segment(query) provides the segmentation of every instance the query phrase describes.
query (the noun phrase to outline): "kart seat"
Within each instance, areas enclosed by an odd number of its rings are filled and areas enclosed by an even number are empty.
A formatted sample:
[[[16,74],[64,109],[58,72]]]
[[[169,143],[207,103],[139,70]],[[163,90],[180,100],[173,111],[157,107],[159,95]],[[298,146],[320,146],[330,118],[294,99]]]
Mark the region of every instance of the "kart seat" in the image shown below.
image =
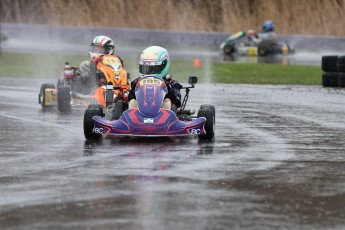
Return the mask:
[[[128,109],[133,109],[138,107],[136,99],[131,99],[133,100],[130,100],[128,107]]]

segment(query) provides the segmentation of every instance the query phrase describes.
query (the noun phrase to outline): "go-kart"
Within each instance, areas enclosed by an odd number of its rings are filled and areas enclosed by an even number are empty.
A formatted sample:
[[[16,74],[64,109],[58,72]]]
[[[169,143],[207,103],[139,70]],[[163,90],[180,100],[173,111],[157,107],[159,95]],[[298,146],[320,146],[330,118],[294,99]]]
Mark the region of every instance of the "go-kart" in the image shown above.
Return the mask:
[[[164,80],[153,76],[145,76],[139,80],[135,88],[135,92],[137,103],[137,107],[128,109],[116,120],[107,119],[104,113],[101,105],[95,104],[90,104],[84,115],[84,134],[86,139],[96,140],[102,137],[102,135],[129,136],[186,136],[191,135],[198,136],[200,140],[214,140],[215,124],[215,107],[212,105],[201,105],[196,117],[191,115],[195,113],[190,110],[184,110],[189,96],[190,89],[194,88],[194,84],[197,83],[197,77],[189,77],[188,81],[191,86],[181,87],[186,90],[184,98],[180,109],[175,112],[169,109],[162,108],[163,103],[168,91],[168,87]]]
[[[114,106],[109,104],[111,100],[113,104],[115,98],[124,100],[124,96],[129,89],[128,79],[129,75],[123,67],[121,61],[117,56],[111,55],[104,55],[97,62],[97,76],[99,76],[97,90],[91,94],[83,94],[81,89],[82,87],[81,82],[76,80],[78,75],[79,68],[70,66],[68,62],[65,63],[62,79],[59,79],[57,85],[46,83],[41,85],[38,101],[44,111],[57,107],[59,111],[63,113],[71,111],[72,107],[80,107],[85,108],[92,103],[96,103],[101,104],[104,108],[109,107],[108,110],[113,110]],[[108,98],[106,103],[106,97]],[[112,96],[112,101],[110,98]]]
[[[276,43],[268,41],[263,41],[256,44],[244,40],[246,33],[242,31],[240,31],[228,37],[225,41],[221,43],[220,48],[223,54],[229,56],[233,55],[256,56],[265,56],[273,54],[287,54],[294,53],[294,49],[285,43]]]

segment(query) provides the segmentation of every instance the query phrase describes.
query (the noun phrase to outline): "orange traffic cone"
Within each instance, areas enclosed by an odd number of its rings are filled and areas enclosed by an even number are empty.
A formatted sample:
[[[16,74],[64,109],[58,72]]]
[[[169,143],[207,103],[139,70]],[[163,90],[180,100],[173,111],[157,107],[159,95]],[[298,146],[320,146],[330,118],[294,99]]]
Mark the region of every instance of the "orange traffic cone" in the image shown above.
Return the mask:
[[[199,68],[200,66],[200,61],[197,57],[196,59],[195,57],[193,65],[195,68]]]

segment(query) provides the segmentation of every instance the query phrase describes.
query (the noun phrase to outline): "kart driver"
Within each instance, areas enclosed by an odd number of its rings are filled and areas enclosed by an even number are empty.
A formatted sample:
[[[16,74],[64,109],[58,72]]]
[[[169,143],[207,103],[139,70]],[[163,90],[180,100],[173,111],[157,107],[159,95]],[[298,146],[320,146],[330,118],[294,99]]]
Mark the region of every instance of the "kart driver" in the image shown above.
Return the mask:
[[[277,42],[277,36],[275,32],[275,23],[274,25],[273,21],[265,21],[263,24],[262,28],[262,32],[259,37],[260,42],[268,42],[274,44],[278,43]]]
[[[135,88],[137,83],[141,77],[150,75],[151,76],[155,76],[163,79],[166,83],[168,87],[168,98],[165,99],[163,103],[163,108],[170,109],[176,112],[177,108],[181,107],[181,95],[180,90],[183,86],[173,79],[172,79],[171,75],[168,74],[170,66],[170,58],[168,52],[165,48],[158,46],[150,46],[142,51],[139,61],[139,67],[140,77],[139,77],[131,82],[131,88],[128,95],[129,108],[133,108],[137,107],[136,105]]]
[[[248,41],[247,45],[252,46],[256,46],[260,41],[258,34],[253,30],[251,29],[249,30],[248,30],[246,34]]]
[[[76,86],[75,90],[80,93],[89,94],[93,92],[97,87],[101,80],[97,73],[97,63],[101,60],[104,55],[109,54],[114,54],[115,50],[114,43],[112,39],[108,37],[103,35],[98,35],[100,36],[95,36],[92,42],[88,51],[89,56],[89,60],[84,61],[80,64],[79,68],[79,72],[75,82]],[[119,57],[120,60],[123,67],[123,60]]]

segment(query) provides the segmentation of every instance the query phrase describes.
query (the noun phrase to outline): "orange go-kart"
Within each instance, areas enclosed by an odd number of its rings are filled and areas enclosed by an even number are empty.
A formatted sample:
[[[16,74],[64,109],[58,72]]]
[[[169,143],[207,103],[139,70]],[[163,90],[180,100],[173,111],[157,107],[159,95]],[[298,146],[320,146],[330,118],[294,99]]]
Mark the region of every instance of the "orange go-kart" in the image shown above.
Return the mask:
[[[76,92],[76,77],[77,79],[79,69],[75,67],[70,67],[68,62],[66,62],[63,74],[63,79],[59,79],[57,86],[53,84],[42,84],[39,96],[39,104],[41,104],[43,111],[56,107],[57,107],[60,112],[70,112],[73,105],[74,106],[82,106],[83,108],[87,107],[90,103],[95,103],[100,104],[104,107],[105,114],[109,114],[113,119],[117,119],[128,106],[127,99],[127,93],[130,88],[128,81],[129,75],[123,67],[121,60],[117,56],[111,55],[105,55],[95,61],[97,64],[98,87],[94,93],[90,95],[86,95]]]
[[[111,117],[111,119],[118,119],[122,114],[128,107],[127,94],[130,88],[128,81],[129,75],[123,67],[121,60],[117,56],[111,55],[103,56],[102,60],[98,62],[97,66],[97,70],[99,74],[99,81],[100,87],[98,87],[95,93],[92,97],[96,99],[97,103],[102,105],[104,109],[106,116]]]

